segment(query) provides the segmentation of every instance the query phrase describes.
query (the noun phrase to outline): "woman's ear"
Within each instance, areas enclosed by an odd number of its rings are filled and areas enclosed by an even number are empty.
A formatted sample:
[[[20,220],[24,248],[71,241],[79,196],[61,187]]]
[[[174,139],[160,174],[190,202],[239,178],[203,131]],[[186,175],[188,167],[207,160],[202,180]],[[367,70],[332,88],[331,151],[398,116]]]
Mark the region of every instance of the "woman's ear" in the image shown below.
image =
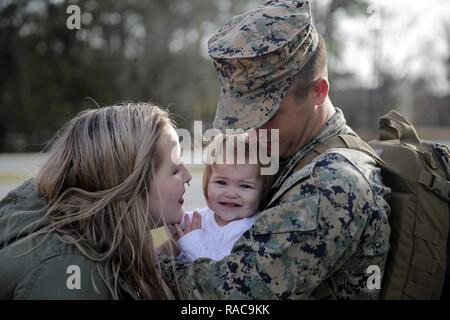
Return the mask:
[[[312,94],[313,92],[314,105],[322,105],[327,97],[329,92],[329,84],[328,79],[322,76],[315,80],[315,82],[314,80]]]

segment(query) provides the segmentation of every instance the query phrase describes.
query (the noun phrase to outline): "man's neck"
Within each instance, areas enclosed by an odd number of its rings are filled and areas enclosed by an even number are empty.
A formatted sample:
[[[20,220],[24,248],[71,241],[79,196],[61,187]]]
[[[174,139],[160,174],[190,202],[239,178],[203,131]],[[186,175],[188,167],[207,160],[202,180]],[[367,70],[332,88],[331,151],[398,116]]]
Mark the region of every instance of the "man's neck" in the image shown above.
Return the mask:
[[[318,106],[317,109],[317,115],[314,127],[308,140],[308,141],[318,134],[319,132],[332,117],[336,112],[336,111],[330,99],[328,98],[327,98],[322,106]]]
[[[309,143],[309,141],[319,133],[328,121],[336,112],[336,111],[330,99],[327,97],[323,105],[317,106],[314,112],[314,117],[312,122],[310,126],[305,128],[300,142],[297,150],[299,150]]]

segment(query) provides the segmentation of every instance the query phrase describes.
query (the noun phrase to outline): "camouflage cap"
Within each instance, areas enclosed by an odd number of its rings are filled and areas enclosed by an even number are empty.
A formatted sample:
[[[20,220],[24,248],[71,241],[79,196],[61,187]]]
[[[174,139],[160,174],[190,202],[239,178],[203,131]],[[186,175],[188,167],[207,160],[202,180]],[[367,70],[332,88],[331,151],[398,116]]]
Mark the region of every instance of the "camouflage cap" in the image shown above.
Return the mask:
[[[221,89],[213,127],[220,129],[243,129],[258,128],[268,121],[276,112],[283,97],[290,85],[294,76],[306,63],[315,51],[318,43],[318,35],[312,23],[309,1],[289,0],[291,1],[270,1],[240,15],[234,17],[223,26],[208,42],[208,49],[220,78]]]

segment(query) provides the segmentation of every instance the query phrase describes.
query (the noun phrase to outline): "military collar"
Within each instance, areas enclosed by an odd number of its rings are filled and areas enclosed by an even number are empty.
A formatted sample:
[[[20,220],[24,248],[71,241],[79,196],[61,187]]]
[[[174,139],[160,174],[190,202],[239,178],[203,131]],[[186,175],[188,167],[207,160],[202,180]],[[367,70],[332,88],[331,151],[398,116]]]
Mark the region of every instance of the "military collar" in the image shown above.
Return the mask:
[[[346,121],[342,111],[339,108],[335,107],[336,112],[326,123],[323,128],[319,131],[317,135],[310,140],[311,141],[293,155],[290,159],[285,161],[286,165],[282,166],[281,172],[278,175],[275,182],[272,186],[272,188],[279,188],[285,180],[291,173],[297,163],[304,157],[315,147],[320,143],[328,139],[329,138],[338,134],[342,131],[346,124]]]

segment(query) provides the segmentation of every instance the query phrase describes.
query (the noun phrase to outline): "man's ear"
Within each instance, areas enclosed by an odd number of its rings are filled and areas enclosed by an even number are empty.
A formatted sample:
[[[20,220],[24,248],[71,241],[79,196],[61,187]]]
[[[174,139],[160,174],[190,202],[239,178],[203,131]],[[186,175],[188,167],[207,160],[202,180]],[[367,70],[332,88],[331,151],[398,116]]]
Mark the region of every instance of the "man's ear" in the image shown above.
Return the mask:
[[[318,79],[314,81],[312,91],[315,106],[316,105],[322,105],[327,97],[329,92],[329,84],[328,79],[322,76],[318,78]]]

